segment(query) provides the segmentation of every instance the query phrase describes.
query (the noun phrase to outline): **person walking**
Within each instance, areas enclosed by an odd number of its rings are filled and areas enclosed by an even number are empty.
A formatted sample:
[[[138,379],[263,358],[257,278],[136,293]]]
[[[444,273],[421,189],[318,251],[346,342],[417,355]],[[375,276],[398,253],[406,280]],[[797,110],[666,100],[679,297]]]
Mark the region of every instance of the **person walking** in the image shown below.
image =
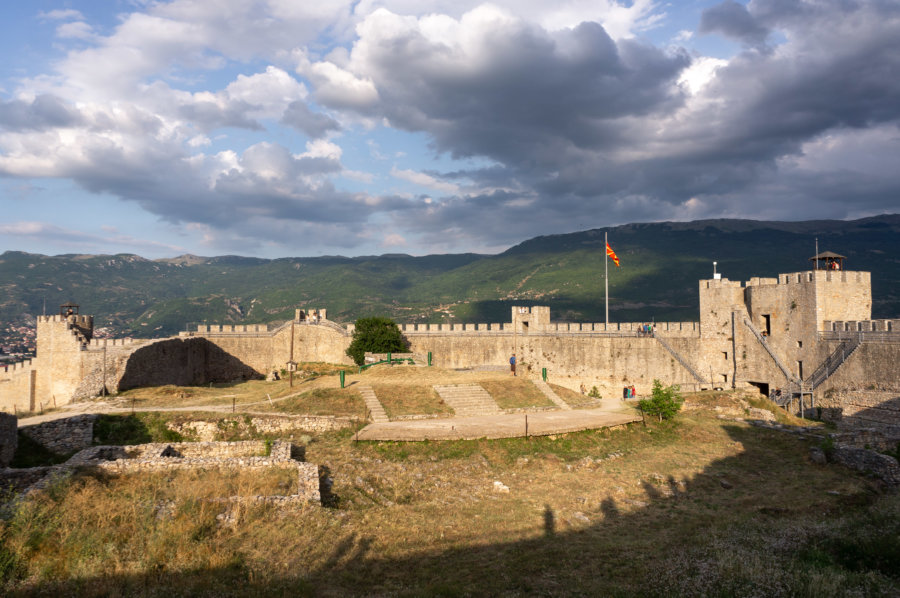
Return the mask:
[[[510,367],[510,371],[512,376],[516,376],[516,356],[514,352],[510,357],[509,361]]]

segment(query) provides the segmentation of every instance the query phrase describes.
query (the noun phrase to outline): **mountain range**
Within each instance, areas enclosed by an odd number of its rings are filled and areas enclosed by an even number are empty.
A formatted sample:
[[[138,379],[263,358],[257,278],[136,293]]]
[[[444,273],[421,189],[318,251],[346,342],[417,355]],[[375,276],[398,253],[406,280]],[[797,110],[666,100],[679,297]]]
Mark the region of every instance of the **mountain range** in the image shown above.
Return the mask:
[[[900,213],[848,221],[828,220],[773,222],[743,220],[643,223],[532,238],[496,255],[462,254],[415,256],[391,254],[377,256],[262,259],[236,256],[204,257],[189,255],[151,261],[135,255],[40,255],[6,250],[0,257],[0,322],[19,326],[33,323],[36,315],[56,312],[62,303],[77,302],[82,313],[95,315],[95,327],[112,336],[156,337],[178,333],[199,323],[267,323],[291,318],[295,308],[327,308],[329,319],[345,322],[372,315],[386,315],[400,322],[507,322],[511,305],[550,305],[553,320],[598,322],[604,319],[604,234],[620,260],[620,267],[609,264],[610,321],[691,320],[698,319],[698,279],[712,277],[714,260],[717,270],[732,281],[811,269],[816,246],[847,256],[846,269],[872,271],[873,318],[900,317]]]

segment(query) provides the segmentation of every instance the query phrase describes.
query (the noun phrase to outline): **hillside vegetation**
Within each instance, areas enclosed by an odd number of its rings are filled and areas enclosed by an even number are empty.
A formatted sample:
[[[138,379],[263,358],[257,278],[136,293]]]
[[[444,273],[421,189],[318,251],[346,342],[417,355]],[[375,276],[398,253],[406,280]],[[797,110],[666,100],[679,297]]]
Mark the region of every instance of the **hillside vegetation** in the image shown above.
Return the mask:
[[[232,256],[205,258],[194,256],[152,261],[133,255],[97,256],[69,255],[47,256],[8,251],[0,255],[0,322],[29,322],[45,308],[52,314],[60,304],[70,300],[80,304],[82,313],[96,315],[95,327],[109,327],[111,333],[147,337],[172,334],[198,323],[266,323],[290,318],[297,307],[327,308],[330,320],[351,321],[364,316],[387,316],[401,322],[500,322],[508,320],[510,304],[549,304],[554,320],[603,321],[604,232],[621,260],[621,268],[610,267],[610,308],[613,321],[692,320],[698,318],[697,280],[711,277],[713,260],[724,275],[733,280],[808,269],[817,237],[820,249],[848,255],[847,269],[872,271],[873,317],[896,317],[900,312],[900,214],[853,221],[767,222],[723,220],[676,223],[636,224],[530,239],[498,255],[458,255],[289,258],[270,260]]]

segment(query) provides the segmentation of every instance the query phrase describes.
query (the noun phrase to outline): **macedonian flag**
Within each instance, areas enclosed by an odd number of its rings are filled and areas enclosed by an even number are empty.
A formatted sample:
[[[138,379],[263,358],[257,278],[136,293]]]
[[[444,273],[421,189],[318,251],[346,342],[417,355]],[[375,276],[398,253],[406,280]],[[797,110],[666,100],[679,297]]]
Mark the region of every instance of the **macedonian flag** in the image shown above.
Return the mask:
[[[612,260],[617,267],[619,267],[619,259],[615,253],[607,242],[606,247],[607,256]]]

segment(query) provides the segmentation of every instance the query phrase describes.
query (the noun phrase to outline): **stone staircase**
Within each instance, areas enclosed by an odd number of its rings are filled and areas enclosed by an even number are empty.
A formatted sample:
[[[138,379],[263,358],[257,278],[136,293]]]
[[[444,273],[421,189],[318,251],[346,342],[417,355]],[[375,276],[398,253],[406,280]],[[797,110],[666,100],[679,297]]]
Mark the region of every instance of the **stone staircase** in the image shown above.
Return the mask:
[[[547,383],[540,379],[533,381],[534,385],[549,399],[558,407],[563,410],[571,410],[571,407],[557,395]]]
[[[813,390],[826,381],[856,350],[862,343],[861,335],[857,335],[844,340],[835,350],[813,373],[805,382],[809,387]]]
[[[789,383],[802,387],[802,381],[791,373],[790,371],[770,346],[763,335],[749,319],[744,316],[743,322],[770,356],[781,371]]]
[[[652,335],[688,372],[701,384],[706,384],[707,382],[695,368],[684,358],[666,341],[654,331],[653,331]],[[711,380],[708,384],[712,384]]]
[[[370,414],[370,417],[373,423],[386,423],[390,421],[381,403],[378,401],[374,391],[370,386],[363,385],[358,388],[358,391],[363,399]]]
[[[486,390],[478,384],[461,384],[459,385],[435,385],[434,387],[443,401],[454,410],[456,416],[465,417],[500,414],[502,411]]]

